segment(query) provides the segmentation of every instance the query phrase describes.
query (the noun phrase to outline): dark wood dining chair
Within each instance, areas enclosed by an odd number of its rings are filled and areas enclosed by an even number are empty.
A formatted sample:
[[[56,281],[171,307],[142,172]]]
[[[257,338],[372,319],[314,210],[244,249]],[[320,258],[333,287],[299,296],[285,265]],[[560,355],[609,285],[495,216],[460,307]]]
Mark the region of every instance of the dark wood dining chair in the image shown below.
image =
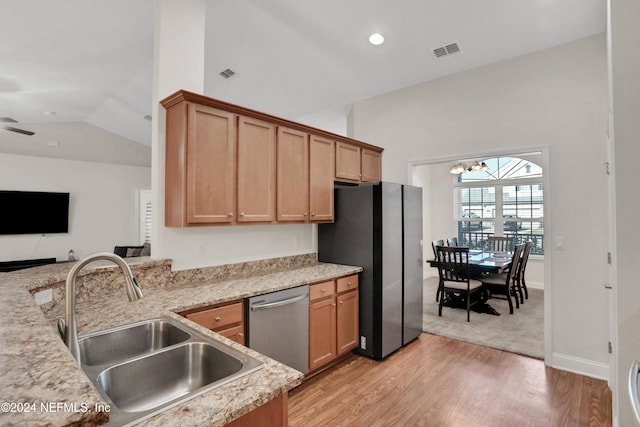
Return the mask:
[[[447,245],[451,247],[456,247],[458,246],[458,242],[457,237],[452,237],[447,239]]]
[[[506,252],[511,250],[513,241],[513,237],[499,236],[488,236],[489,246],[489,250],[494,251]]]
[[[440,240],[434,240],[432,241],[432,245],[434,256],[437,262],[437,254],[436,247],[439,246],[444,246],[445,244],[443,239],[438,239]],[[436,302],[438,302],[440,293],[438,289],[436,291]]]
[[[436,246],[439,277],[439,284],[438,288],[439,296],[439,316],[442,317],[442,308],[446,297],[460,299],[466,307],[467,313],[467,322],[470,322],[470,310],[473,305],[484,301],[482,297],[483,287],[482,282],[470,278],[469,261],[469,247],[452,247]]]
[[[524,304],[524,299],[527,299],[528,299],[528,291],[526,286],[525,277],[525,273],[526,267],[533,243],[530,239],[525,243],[520,262],[517,283],[518,292],[520,297],[520,302]],[[523,290],[524,292],[524,298],[523,297]]]
[[[510,314],[513,314],[513,303],[511,297],[512,293],[514,295],[517,309],[520,305],[515,283],[518,281],[519,266],[524,245],[516,245],[513,252],[512,261],[508,271],[497,274],[490,274],[482,277],[481,280],[489,294],[489,298],[496,298],[496,295],[504,295],[509,304]]]

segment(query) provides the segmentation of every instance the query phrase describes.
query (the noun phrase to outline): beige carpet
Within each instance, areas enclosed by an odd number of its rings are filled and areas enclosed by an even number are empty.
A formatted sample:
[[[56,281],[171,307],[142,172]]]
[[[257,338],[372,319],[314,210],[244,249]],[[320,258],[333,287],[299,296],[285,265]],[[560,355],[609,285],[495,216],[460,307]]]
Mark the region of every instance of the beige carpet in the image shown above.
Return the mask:
[[[500,316],[472,311],[470,317],[470,322],[466,322],[466,309],[443,307],[442,317],[438,317],[438,304],[435,300],[438,277],[424,279],[423,318],[423,331],[430,333],[528,356],[540,359],[544,359],[543,328],[543,320],[544,306],[543,299],[544,291],[537,289],[529,289],[529,299],[525,299],[518,310],[514,303],[514,315],[509,315],[508,301],[500,299],[491,299],[486,302],[501,315]]]

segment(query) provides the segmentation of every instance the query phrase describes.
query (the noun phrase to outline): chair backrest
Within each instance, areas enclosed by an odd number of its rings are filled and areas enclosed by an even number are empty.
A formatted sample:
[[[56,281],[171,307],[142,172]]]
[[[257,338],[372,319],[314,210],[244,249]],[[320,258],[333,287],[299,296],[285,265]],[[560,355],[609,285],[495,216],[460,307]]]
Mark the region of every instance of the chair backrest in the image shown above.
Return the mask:
[[[454,247],[436,246],[436,256],[439,274],[441,281],[469,282],[469,247]]]
[[[457,237],[452,237],[447,239],[447,245],[451,247],[456,247],[458,246],[458,242]]]
[[[498,251],[507,251],[511,250],[513,239],[512,237],[500,236],[488,236],[489,246],[489,250]]]
[[[515,246],[513,253],[512,260],[508,276],[509,276],[508,280],[514,281],[518,279],[520,273],[521,257],[523,250],[525,245],[521,244]]]
[[[440,239],[441,240],[436,240],[432,241],[432,246],[435,258],[437,261],[437,256],[436,247],[439,246],[444,246],[444,240]]]
[[[530,239],[525,243],[524,248],[522,253],[522,257],[520,261],[519,270],[519,274],[521,278],[524,277],[526,267],[529,256],[532,248],[533,243]]]

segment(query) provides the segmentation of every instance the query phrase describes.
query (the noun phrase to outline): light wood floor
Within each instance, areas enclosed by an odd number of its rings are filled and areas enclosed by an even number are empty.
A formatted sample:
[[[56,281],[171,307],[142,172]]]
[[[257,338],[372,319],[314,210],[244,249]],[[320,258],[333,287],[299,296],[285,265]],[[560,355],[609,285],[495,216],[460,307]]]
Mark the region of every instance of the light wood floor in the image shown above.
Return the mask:
[[[542,361],[506,352],[424,333],[416,340],[381,362],[354,355],[333,368],[308,380],[289,393],[289,423],[290,427],[329,426],[462,426],[467,427],[498,426],[611,426],[611,394],[606,382],[546,367]]]

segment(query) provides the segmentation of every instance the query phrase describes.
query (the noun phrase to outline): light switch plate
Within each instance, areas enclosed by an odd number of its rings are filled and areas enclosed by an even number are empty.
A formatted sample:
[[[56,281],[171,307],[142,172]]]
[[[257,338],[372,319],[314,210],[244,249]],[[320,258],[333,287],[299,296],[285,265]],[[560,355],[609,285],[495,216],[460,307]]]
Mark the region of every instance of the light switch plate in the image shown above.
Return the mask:
[[[554,244],[554,248],[557,250],[564,250],[564,237],[562,236],[555,236],[553,240]]]

